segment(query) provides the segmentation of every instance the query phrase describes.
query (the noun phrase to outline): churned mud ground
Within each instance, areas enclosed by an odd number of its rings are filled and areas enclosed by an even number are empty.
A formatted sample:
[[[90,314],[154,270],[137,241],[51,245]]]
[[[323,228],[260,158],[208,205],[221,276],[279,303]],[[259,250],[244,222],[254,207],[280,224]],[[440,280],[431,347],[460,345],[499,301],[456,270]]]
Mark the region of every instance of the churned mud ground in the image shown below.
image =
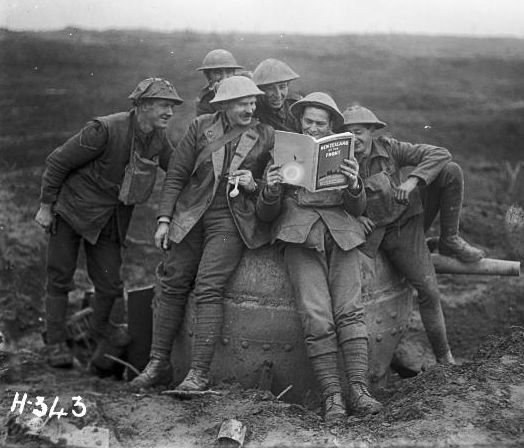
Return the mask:
[[[81,396],[88,410],[84,418],[62,417],[79,427],[90,425],[109,430],[109,446],[145,448],[218,446],[216,438],[223,421],[234,417],[247,427],[245,447],[372,447],[412,446],[421,447],[494,446],[522,446],[524,442],[524,329],[515,327],[509,336],[487,338],[472,359],[458,366],[433,366],[412,379],[392,378],[388,387],[377,391],[386,406],[378,415],[364,418],[349,417],[345,425],[334,428],[325,428],[319,416],[319,409],[310,409],[278,400],[270,392],[259,390],[241,390],[234,384],[221,384],[214,387],[224,395],[182,400],[156,393],[146,394],[132,394],[125,391],[124,382],[113,379],[101,379],[79,370],[59,370],[48,368],[33,340],[27,343],[32,347],[20,351],[8,383],[3,382],[0,391],[0,409],[3,447],[41,447],[56,446],[42,438],[20,435],[6,437],[8,417],[15,393],[27,393],[29,397],[44,396],[49,404],[57,394],[61,401],[73,396]],[[31,407],[27,407],[23,412],[29,414]]]

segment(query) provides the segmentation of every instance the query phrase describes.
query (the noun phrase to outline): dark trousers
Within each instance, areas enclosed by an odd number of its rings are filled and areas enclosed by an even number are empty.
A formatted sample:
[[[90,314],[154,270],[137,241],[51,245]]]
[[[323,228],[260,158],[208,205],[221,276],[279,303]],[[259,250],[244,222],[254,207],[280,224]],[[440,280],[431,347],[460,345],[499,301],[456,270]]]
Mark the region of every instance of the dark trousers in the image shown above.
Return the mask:
[[[357,249],[346,251],[341,250],[326,230],[325,253],[296,244],[285,244],[284,256],[302,324],[308,356],[312,357],[338,352],[338,345],[352,339],[367,338],[367,330],[364,318],[364,310],[361,298],[361,284],[359,254]]]
[[[74,279],[81,242],[84,246],[88,275],[95,288],[95,307],[94,314],[101,320],[108,319],[114,300],[123,294],[123,283],[120,276],[120,270],[122,262],[121,247],[113,218],[104,227],[96,243],[92,244],[86,241],[61,217],[57,215],[56,232],[50,236],[47,253],[47,287],[46,310],[49,342],[58,342],[66,339],[65,324],[65,318],[67,310],[68,292],[74,289]]]
[[[462,205],[464,186],[463,172],[460,166],[454,162],[449,162],[444,167],[432,183],[420,189],[422,203],[424,211],[424,232],[430,228],[438,213],[441,212],[441,220],[448,221],[441,225],[441,233],[446,233],[455,234],[458,230],[459,226],[460,212]],[[443,202],[449,201],[451,205],[447,207]]]
[[[402,226],[392,225],[388,226],[380,248],[385,251],[389,260],[398,271],[418,292],[418,302],[421,315],[429,340],[437,357],[443,356],[449,349],[443,315],[441,307],[439,290],[435,271],[429,250],[426,244],[423,225],[425,217],[421,214],[408,219]]]

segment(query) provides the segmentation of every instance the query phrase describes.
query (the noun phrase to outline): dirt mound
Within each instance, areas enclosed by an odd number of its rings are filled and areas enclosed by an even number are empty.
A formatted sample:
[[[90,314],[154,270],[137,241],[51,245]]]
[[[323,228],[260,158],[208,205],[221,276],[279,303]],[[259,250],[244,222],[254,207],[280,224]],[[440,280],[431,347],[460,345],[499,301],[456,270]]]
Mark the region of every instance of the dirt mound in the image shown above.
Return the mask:
[[[156,393],[146,394],[132,394],[126,391],[124,383],[110,379],[99,379],[79,370],[61,371],[46,366],[38,350],[25,350],[19,355],[20,374],[13,383],[1,385],[0,404],[4,427],[10,415],[9,408],[16,392],[27,393],[29,397],[44,396],[48,402],[56,395],[61,401],[79,395],[89,405],[85,421],[67,417],[64,421],[78,428],[93,425],[100,430],[108,430],[110,446],[132,448],[216,446],[216,438],[223,420],[238,419],[247,429],[245,447],[330,447],[334,446],[369,447],[411,446],[415,447],[498,446],[523,446],[524,437],[524,329],[515,327],[509,336],[488,338],[471,361],[457,366],[435,366],[408,380],[394,378],[388,387],[377,393],[386,406],[379,415],[362,418],[350,416],[346,424],[336,428],[328,428],[323,425],[318,409],[310,409],[278,400],[270,392],[262,390],[242,390],[237,384],[221,384],[214,387],[223,394],[183,400]],[[6,439],[11,447],[38,446],[33,439],[27,440],[19,436]]]

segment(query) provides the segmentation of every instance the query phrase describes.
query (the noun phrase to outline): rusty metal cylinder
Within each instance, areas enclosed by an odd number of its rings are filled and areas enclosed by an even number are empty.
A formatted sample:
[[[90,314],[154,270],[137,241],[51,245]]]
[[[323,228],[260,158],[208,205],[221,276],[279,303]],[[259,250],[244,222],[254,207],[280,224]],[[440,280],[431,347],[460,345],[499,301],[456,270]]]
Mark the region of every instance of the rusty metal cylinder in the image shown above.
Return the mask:
[[[315,395],[317,388],[306,354],[301,326],[290,284],[281,254],[273,247],[246,251],[237,270],[228,287],[225,296],[223,335],[217,344],[211,374],[213,381],[236,380],[246,387],[257,387],[270,388],[276,395],[290,385],[294,386],[286,395],[286,400],[304,402]],[[369,338],[369,369],[371,382],[375,383],[384,379],[393,355],[394,350],[408,326],[412,304],[411,288],[398,276],[384,257],[380,254],[375,260],[361,254],[361,268],[363,279],[363,300],[365,304]],[[189,367],[195,318],[194,303],[191,298],[186,311],[186,319],[173,348],[174,382],[182,380]]]

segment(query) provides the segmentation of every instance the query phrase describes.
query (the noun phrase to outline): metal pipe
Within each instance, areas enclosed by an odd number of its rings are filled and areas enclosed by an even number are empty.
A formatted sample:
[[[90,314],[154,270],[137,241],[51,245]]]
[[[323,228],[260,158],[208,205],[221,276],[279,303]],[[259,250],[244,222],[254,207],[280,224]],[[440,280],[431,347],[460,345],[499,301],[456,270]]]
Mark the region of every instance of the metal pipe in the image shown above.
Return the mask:
[[[433,263],[435,267],[436,272],[442,274],[466,274],[510,276],[520,276],[520,262],[516,261],[505,260],[484,258],[477,262],[473,263],[465,263],[453,258],[436,254],[431,254]]]

